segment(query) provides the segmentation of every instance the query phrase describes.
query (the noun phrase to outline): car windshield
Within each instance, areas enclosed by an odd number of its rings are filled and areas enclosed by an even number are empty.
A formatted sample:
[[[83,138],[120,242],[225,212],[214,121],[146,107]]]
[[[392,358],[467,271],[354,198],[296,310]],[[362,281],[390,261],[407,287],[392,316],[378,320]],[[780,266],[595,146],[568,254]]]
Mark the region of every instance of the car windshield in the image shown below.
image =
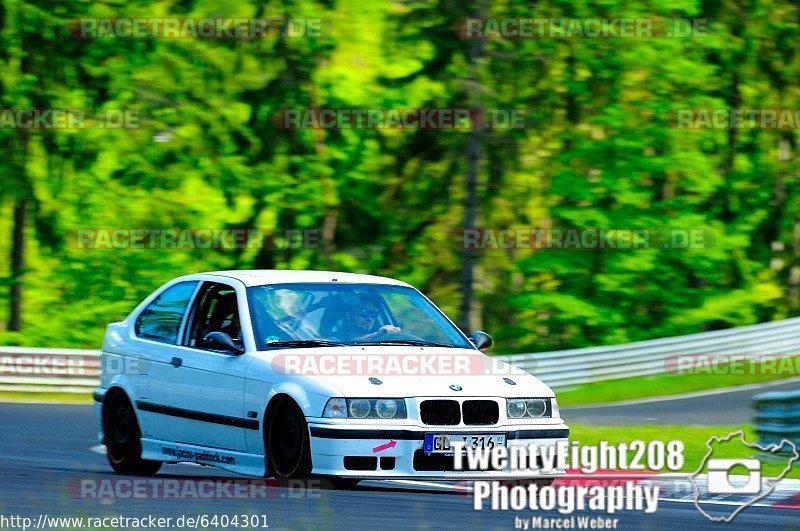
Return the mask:
[[[435,306],[416,290],[401,286],[373,284],[305,283],[292,283],[260,286],[248,288],[248,298],[256,342],[259,350],[278,348],[348,345],[410,345],[473,348],[471,344],[463,335]]]

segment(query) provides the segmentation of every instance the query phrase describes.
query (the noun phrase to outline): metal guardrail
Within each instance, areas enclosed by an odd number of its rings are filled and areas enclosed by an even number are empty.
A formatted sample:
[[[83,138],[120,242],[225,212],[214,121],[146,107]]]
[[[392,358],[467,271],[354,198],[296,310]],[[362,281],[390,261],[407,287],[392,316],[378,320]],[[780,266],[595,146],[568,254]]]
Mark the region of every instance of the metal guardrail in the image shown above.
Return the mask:
[[[92,389],[98,385],[100,364],[100,350],[45,348],[11,347],[0,347],[0,391],[11,391],[31,393],[57,392],[62,393],[90,393]]]
[[[709,358],[727,356],[769,356],[782,357],[800,354],[800,318],[784,320],[724,330],[610,346],[596,347],[581,349],[502,356],[503,359],[535,375],[553,388],[562,388],[585,383],[631,377],[655,375],[678,369],[681,362],[693,356],[705,356]]]
[[[755,421],[755,429],[761,445],[781,444],[784,439],[792,441],[800,451],[800,390],[791,392],[770,392],[757,395],[753,401],[753,407],[756,411]],[[788,453],[790,449],[787,444],[784,450]]]
[[[780,357],[800,354],[800,317],[785,320],[724,330],[610,346],[526,354],[497,356],[535,375],[552,387],[557,389],[590,382],[659,374],[678,368],[680,362],[694,356],[771,356]],[[0,391],[50,392],[54,391],[84,393],[96,386],[99,372],[99,350],[48,349],[17,347],[0,347]],[[54,363],[49,368],[41,359],[49,357]]]

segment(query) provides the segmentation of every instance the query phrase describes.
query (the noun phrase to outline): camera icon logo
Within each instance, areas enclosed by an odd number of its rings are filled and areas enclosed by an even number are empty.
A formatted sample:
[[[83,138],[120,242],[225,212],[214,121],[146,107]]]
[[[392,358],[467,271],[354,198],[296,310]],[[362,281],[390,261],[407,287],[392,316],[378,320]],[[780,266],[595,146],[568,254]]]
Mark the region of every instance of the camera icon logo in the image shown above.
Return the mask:
[[[756,459],[709,459],[707,466],[707,490],[709,494],[758,494],[761,490],[761,463]],[[745,468],[748,473],[746,482],[742,484],[738,481],[734,483],[732,472],[740,466]]]
[[[777,484],[789,473],[796,462],[800,461],[800,454],[795,443],[784,438],[780,442],[761,445],[748,442],[745,438],[743,430],[739,430],[722,437],[712,436],[706,443],[707,452],[699,466],[689,477],[694,493],[694,505],[704,516],[713,522],[730,522],[742,511],[771,495],[775,490]],[[716,453],[727,457],[723,458],[712,457]],[[732,455],[743,455],[738,458],[728,458]]]

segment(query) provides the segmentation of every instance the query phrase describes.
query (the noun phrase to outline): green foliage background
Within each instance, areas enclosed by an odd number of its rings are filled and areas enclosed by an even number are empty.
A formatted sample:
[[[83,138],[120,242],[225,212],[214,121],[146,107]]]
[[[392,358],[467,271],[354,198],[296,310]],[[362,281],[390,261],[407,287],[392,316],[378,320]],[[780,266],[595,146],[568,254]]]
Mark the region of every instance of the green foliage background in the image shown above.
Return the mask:
[[[9,320],[13,205],[26,201],[22,331],[0,330],[0,344],[98,347],[106,323],[121,318],[162,282],[186,272],[232,268],[320,268],[391,275],[416,285],[453,317],[458,310],[461,241],[453,235],[463,225],[469,132],[454,130],[280,130],[272,121],[273,112],[295,108],[397,108],[474,107],[523,111],[527,120],[523,129],[489,128],[481,134],[478,226],[494,228],[702,229],[715,234],[715,245],[701,249],[588,252],[512,249],[482,251],[477,257],[475,325],[494,334],[500,352],[534,351],[633,341],[797,316],[800,305],[797,130],[674,128],[674,111],[683,108],[800,108],[798,81],[799,17],[796,3],[782,0],[639,0],[457,1],[448,0],[294,1],[217,0],[103,1],[1,0],[0,9],[0,108],[128,109],[140,116],[138,129],[0,130],[0,322]],[[324,235],[322,248],[221,250],[85,250],[77,247],[74,234],[82,228],[257,228],[276,235],[287,229],[316,229]],[[593,18],[708,19],[707,32],[693,37],[486,39],[472,67],[476,44],[453,31],[459,20],[473,16],[539,18]],[[77,38],[69,30],[81,18],[172,17],[275,17],[322,20],[319,35],[287,37],[279,32],[254,40]]]

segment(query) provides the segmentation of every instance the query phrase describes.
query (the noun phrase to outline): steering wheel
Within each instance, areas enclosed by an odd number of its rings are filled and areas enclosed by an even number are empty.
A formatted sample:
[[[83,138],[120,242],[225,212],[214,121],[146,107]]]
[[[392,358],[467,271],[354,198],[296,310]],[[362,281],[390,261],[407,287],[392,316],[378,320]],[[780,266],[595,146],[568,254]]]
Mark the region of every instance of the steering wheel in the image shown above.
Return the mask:
[[[288,315],[276,321],[279,327],[293,331],[295,331],[299,326],[301,321],[300,317],[293,315]]]

